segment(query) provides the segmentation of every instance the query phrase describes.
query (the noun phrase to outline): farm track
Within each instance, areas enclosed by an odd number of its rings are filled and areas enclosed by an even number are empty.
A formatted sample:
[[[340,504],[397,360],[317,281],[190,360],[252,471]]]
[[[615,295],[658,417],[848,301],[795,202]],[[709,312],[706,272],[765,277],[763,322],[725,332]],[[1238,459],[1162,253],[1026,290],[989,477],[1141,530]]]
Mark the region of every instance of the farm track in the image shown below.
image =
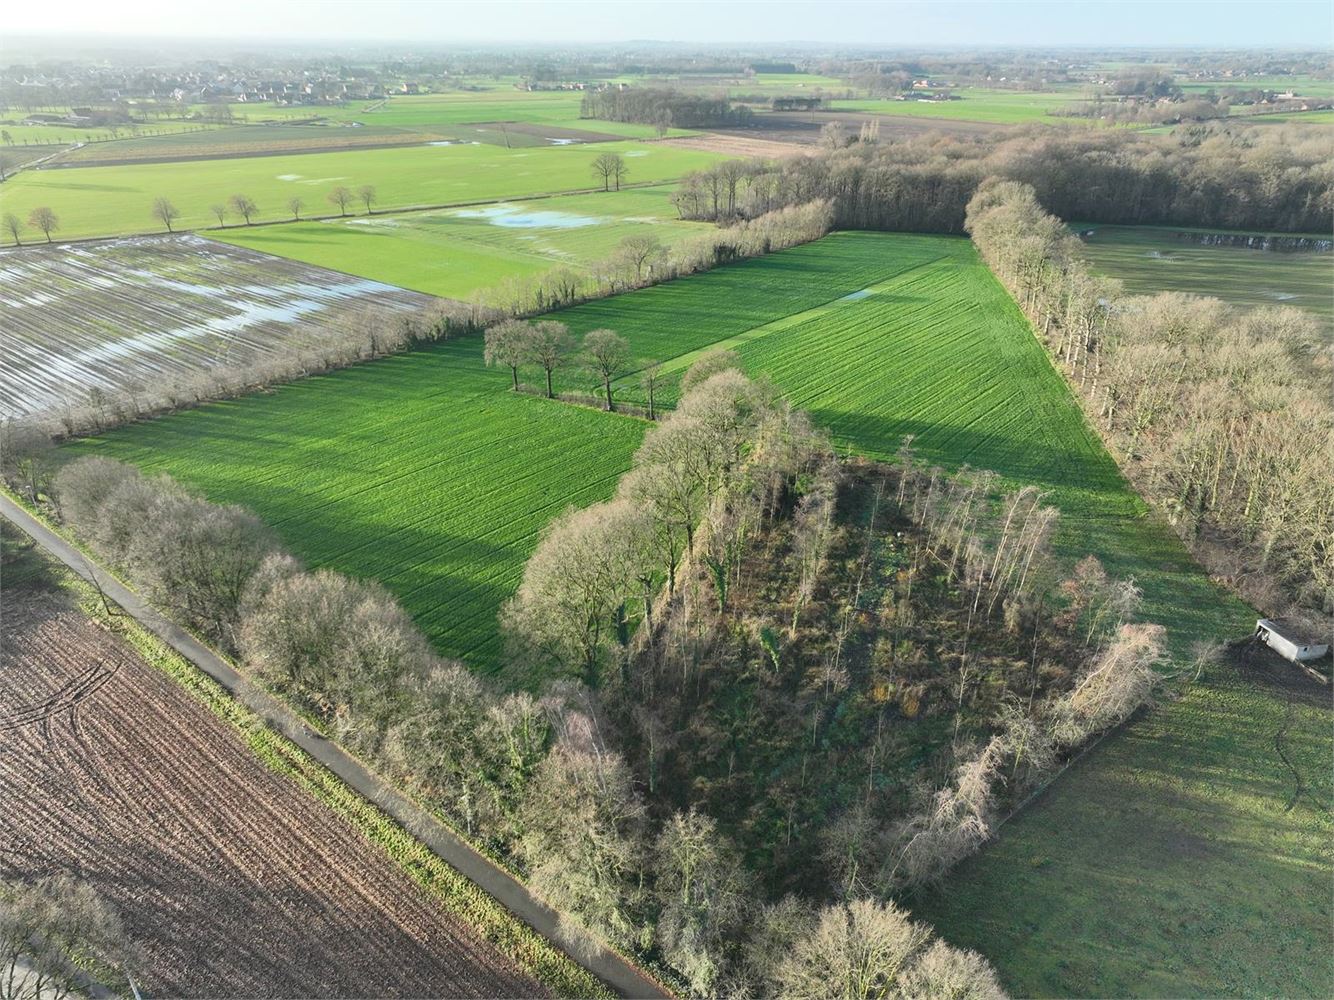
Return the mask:
[[[40,727],[17,728],[0,743],[0,812],[21,818],[0,834],[0,874],[22,877],[71,866],[103,890],[158,944],[149,994],[261,996],[542,996],[545,991],[424,897],[384,856],[321,805],[254,759],[232,731],[164,677],[118,650],[122,666],[81,703],[83,743],[58,722],[46,736]],[[109,597],[355,790],[397,819],[431,849],[541,933],[554,936],[558,918],[515,880],[248,682],[198,642],[165,621],[104,571],[97,574]],[[26,615],[22,641],[6,644],[0,698],[17,702],[6,718],[54,700],[70,678],[88,674],[81,661],[105,656],[111,637],[81,616],[65,610]],[[0,511],[81,577],[92,572],[85,557],[2,496]],[[618,957],[603,951],[585,964],[627,996],[660,996],[662,990]],[[51,774],[52,746],[88,765]],[[123,794],[119,809],[103,781]],[[59,838],[48,834],[53,816],[59,817]]]

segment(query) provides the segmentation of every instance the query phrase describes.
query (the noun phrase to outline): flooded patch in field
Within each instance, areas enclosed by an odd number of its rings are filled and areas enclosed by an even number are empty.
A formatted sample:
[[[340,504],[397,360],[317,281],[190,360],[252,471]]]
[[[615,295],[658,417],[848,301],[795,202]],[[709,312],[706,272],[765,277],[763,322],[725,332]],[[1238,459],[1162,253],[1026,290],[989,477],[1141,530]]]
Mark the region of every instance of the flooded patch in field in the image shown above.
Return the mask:
[[[111,392],[184,383],[214,368],[249,365],[266,357],[315,348],[351,313],[367,309],[384,310],[387,323],[394,313],[427,305],[429,296],[189,235],[122,239],[91,245],[20,248],[0,251],[0,330],[0,417],[59,412],[63,407],[83,405],[94,387]]]
[[[638,150],[640,151],[630,151],[623,154],[624,157],[629,158],[634,158],[643,157],[649,155],[648,151]]]
[[[838,301],[843,302],[858,301],[875,294],[875,290],[870,288],[865,288],[860,290],[850,293],[841,297]]]
[[[303,175],[291,174],[285,174],[281,175],[277,175],[276,179],[283,181],[289,182],[301,180]]]
[[[573,229],[597,225],[604,220],[598,217],[577,215],[572,213],[551,210],[525,211],[514,205],[501,204],[478,209],[466,209],[453,213],[458,218],[482,219],[493,225],[509,228],[530,229]]]
[[[552,145],[563,146],[576,144],[578,140],[567,138],[552,138],[546,137],[545,141]]]
[[[454,140],[437,140],[426,143],[427,146],[441,147],[465,145],[469,145],[476,146],[481,144],[476,141]]]

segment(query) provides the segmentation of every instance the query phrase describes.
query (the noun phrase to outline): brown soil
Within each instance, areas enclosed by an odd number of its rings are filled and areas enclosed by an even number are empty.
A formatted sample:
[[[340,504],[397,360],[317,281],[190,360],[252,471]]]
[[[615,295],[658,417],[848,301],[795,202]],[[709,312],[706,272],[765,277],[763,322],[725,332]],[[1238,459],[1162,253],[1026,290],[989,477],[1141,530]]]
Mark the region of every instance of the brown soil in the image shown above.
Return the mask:
[[[134,971],[147,994],[163,996],[541,996],[545,991],[421,892],[390,860],[327,808],[260,763],[232,730],[117,638],[56,597],[6,595],[4,648],[0,666],[0,878],[24,880],[64,871],[92,884],[118,911],[144,956]]]

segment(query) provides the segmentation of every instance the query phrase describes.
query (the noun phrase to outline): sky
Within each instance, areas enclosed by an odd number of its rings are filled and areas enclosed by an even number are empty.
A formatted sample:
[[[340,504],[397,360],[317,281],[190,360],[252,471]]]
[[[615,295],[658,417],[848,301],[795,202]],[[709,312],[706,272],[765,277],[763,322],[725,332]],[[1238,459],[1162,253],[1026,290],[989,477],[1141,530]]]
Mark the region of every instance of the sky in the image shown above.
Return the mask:
[[[804,42],[853,46],[949,46],[1330,47],[1334,39],[1334,4],[1329,0],[1004,0],[876,0],[551,0],[226,0],[220,3],[193,3],[180,0],[59,0],[8,4],[3,32],[14,35],[61,34],[265,40],[410,41],[425,43],[525,42],[570,44],[651,40],[699,43]]]

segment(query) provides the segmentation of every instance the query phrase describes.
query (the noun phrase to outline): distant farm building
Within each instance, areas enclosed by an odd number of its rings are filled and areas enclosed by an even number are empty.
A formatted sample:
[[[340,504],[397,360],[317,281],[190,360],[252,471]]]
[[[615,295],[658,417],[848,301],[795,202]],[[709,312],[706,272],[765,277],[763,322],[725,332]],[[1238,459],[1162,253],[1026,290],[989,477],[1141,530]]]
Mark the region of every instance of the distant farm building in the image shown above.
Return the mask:
[[[1298,662],[1319,659],[1329,652],[1329,637],[1319,635],[1302,625],[1281,619],[1259,619],[1256,624],[1255,638],[1292,662]]]

